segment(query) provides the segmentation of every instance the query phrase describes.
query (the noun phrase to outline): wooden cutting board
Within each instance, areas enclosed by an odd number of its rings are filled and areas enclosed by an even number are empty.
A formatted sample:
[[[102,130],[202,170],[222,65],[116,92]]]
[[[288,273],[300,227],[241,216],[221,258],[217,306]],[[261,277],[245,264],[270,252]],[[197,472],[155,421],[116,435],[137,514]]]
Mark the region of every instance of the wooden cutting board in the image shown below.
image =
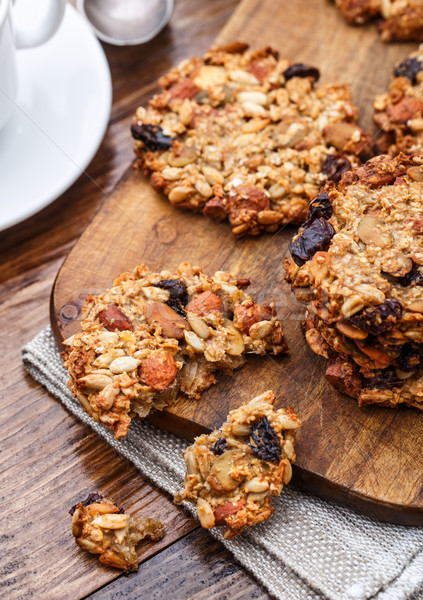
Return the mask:
[[[86,295],[103,292],[118,274],[145,262],[152,270],[173,269],[186,260],[203,267],[204,271],[226,270],[253,281],[249,291],[259,301],[275,298],[291,352],[289,357],[254,357],[232,377],[223,377],[197,402],[181,397],[165,411],[150,418],[152,422],[187,439],[221,424],[230,410],[269,388],[276,391],[278,407],[292,405],[304,423],[298,435],[295,483],[303,488],[344,503],[379,519],[405,524],[423,525],[423,452],[423,414],[413,409],[358,408],[356,401],[337,393],[324,379],[325,361],[308,350],[300,329],[303,307],[296,303],[284,281],[282,262],[294,229],[287,226],[275,234],[235,240],[228,226],[174,208],[162,197],[154,192],[142,175],[129,167],[126,174],[70,253],[57,276],[51,299],[51,321],[58,343],[79,329],[78,317]],[[417,45],[385,45],[380,42],[374,25],[358,28],[348,27],[329,0],[244,0],[218,38],[217,44],[239,39],[257,47],[272,45],[291,61],[311,63],[321,68],[322,80],[350,83],[354,100],[359,106],[362,126],[372,128],[372,98],[386,90],[393,66]],[[132,144],[128,130],[127,144]]]

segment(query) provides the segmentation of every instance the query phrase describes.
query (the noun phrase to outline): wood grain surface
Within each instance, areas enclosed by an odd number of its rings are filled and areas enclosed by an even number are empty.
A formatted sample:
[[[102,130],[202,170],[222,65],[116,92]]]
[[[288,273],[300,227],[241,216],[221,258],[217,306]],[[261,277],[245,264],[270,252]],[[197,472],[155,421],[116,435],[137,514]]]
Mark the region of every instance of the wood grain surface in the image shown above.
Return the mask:
[[[237,0],[178,0],[170,24],[158,37],[143,46],[123,47],[103,46],[112,73],[114,102],[106,136],[92,163],[71,188],[46,209],[24,222],[0,234],[0,320],[1,344],[0,401],[0,503],[2,518],[0,537],[0,597],[9,599],[77,600],[101,589],[99,595],[108,594],[108,583],[117,579],[108,597],[147,598],[141,587],[146,584],[144,570],[128,577],[100,565],[97,558],[78,549],[71,537],[69,507],[92,491],[113,495],[125,508],[136,513],[158,517],[166,523],[165,537],[159,545],[141,544],[138,556],[148,570],[150,585],[160,580],[160,599],[193,598],[200,585],[209,600],[222,600],[226,589],[232,590],[231,598],[270,598],[207,534],[163,493],[147,482],[131,464],[117,455],[106,443],[64,410],[62,405],[26,374],[21,361],[20,348],[49,323],[49,298],[54,279],[62,261],[133,159],[127,133],[134,105],[144,102],[153,93],[158,77],[189,54],[205,52],[237,6]],[[161,555],[172,558],[172,564],[184,564],[184,577],[178,580],[178,597],[173,584],[160,569]],[[197,528],[193,543],[187,534]],[[126,591],[129,582],[135,587],[129,596]]]
[[[141,174],[129,168],[124,177],[71,252],[57,277],[52,296],[52,323],[59,341],[79,329],[78,317],[85,295],[106,289],[118,274],[142,262],[154,270],[173,269],[184,259],[199,265],[207,272],[225,270],[252,280],[250,291],[259,301],[275,299],[291,351],[289,357],[253,358],[231,378],[223,377],[197,403],[181,396],[164,412],[152,416],[153,423],[189,439],[202,431],[220,426],[228,411],[269,388],[277,392],[277,406],[292,405],[304,421],[298,437],[294,482],[309,490],[345,503],[380,519],[403,524],[423,524],[423,505],[422,484],[423,461],[418,442],[423,433],[423,415],[413,409],[393,410],[373,407],[361,410],[355,401],[336,392],[324,378],[325,361],[311,353],[299,328],[304,309],[296,304],[285,282],[282,264],[293,229],[286,227],[271,235],[234,240],[227,224],[215,223],[201,216],[177,210],[153,190]],[[408,53],[412,45],[387,46],[381,43],[374,27],[352,28],[345,25],[327,1],[244,0],[217,39],[217,44],[241,38],[255,47],[271,44],[293,61],[315,64],[321,69],[322,81],[350,82],[354,100],[359,105],[362,125],[371,129],[372,99],[386,89],[394,64]]]

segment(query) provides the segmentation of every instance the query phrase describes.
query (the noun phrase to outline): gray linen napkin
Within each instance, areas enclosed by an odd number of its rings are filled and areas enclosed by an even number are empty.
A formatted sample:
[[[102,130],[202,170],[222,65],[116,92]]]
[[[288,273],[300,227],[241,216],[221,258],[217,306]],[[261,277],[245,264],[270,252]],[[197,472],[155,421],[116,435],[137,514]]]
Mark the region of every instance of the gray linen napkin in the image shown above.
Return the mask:
[[[274,503],[276,509],[272,518],[232,540],[226,542],[218,532],[211,532],[234,556],[247,569],[277,598],[283,600],[398,600],[423,598],[423,529],[398,526],[381,523],[288,486]],[[162,489],[172,494],[182,487],[185,466],[180,454],[186,445],[185,441],[142,422],[134,422],[127,437],[118,443],[109,431],[89,418],[69,392],[66,383],[68,377],[56,348],[50,328],[46,328],[22,349],[24,365],[31,375],[61,401],[65,407],[135,465],[141,473]],[[187,504],[186,509],[195,514],[193,507]]]

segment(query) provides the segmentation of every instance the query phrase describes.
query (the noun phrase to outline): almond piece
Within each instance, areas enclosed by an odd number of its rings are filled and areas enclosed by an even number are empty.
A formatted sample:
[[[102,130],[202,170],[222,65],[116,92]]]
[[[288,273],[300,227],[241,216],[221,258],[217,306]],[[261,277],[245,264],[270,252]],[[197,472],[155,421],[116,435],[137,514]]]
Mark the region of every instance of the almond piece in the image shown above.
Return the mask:
[[[191,300],[186,306],[186,311],[189,311],[199,316],[203,316],[211,313],[216,312],[223,315],[223,303],[220,297],[214,293],[210,291],[205,291],[200,294]]]
[[[248,333],[250,327],[256,323],[263,321],[268,321],[272,318],[272,314],[271,310],[259,304],[250,301],[245,304],[239,304],[235,306],[235,315],[234,322],[236,327],[244,333]]]
[[[163,335],[167,337],[178,339],[182,339],[184,330],[187,326],[185,319],[174,311],[173,309],[166,304],[154,301],[147,301],[144,306],[144,314],[148,324],[156,328],[160,328]]]
[[[384,224],[374,217],[369,215],[365,215],[358,224],[357,233],[360,240],[366,244],[373,244],[381,248],[389,247],[392,243],[393,239],[391,234]]]
[[[101,324],[109,331],[124,331],[126,330],[133,331],[133,326],[131,322],[127,316],[114,304],[110,304],[106,309],[98,313],[98,318]]]
[[[336,328],[343,334],[347,337],[351,339],[358,340],[363,340],[368,337],[368,333],[342,321],[336,323]]]
[[[175,359],[169,352],[163,350],[158,352],[151,357],[143,361],[139,366],[138,370],[141,381],[156,391],[164,391],[173,382],[176,377],[178,371]]]
[[[242,479],[234,479],[231,474],[232,465],[238,461],[243,457],[243,452],[239,450],[228,450],[217,457],[212,466],[210,472],[207,482],[214,490],[220,493],[223,492],[230,492],[240,485]]]
[[[227,518],[236,513],[244,506],[246,502],[245,499],[241,499],[235,503],[228,501],[221,505],[217,506],[214,510],[214,515],[216,524],[222,524]]]

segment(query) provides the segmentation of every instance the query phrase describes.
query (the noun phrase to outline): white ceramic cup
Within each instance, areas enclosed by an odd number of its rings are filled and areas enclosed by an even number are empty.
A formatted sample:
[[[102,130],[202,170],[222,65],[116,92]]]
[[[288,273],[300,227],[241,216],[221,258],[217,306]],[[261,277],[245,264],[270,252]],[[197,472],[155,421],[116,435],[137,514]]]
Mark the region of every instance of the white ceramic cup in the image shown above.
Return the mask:
[[[14,18],[15,0],[0,0],[0,129],[6,123],[14,110],[18,87],[18,79],[16,53],[18,49],[35,47],[42,44],[52,37],[61,23],[65,10],[66,0],[49,0],[42,18],[31,29],[20,27]],[[32,8],[38,4],[38,0],[31,3]]]

